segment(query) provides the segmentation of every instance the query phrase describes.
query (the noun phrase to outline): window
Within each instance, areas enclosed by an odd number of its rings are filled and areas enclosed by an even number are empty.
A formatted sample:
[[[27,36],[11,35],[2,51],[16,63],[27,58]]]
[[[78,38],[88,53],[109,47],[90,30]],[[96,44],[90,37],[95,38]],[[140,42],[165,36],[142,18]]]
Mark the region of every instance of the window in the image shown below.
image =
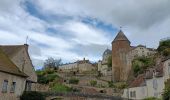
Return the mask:
[[[157,81],[156,79],[153,79],[153,88],[156,90],[158,86]]]
[[[169,65],[168,70],[169,76],[170,74],[170,67]]]
[[[135,91],[131,91],[130,93],[130,97],[136,97],[136,92]]]
[[[8,81],[6,80],[4,80],[2,90],[3,93],[6,93],[7,91]]]
[[[27,81],[26,85],[27,83],[26,90],[27,91],[31,91],[31,84],[32,86],[31,82]]]
[[[15,92],[16,82],[12,82],[10,92],[14,93]]]

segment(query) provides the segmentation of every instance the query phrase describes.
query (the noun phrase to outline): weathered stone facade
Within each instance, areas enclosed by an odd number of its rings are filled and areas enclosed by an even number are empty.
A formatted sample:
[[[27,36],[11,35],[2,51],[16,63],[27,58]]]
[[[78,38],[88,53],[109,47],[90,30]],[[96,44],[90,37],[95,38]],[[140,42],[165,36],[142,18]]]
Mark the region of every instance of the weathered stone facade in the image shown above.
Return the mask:
[[[28,51],[28,47],[30,47],[26,44],[22,45],[6,45],[0,46],[0,47],[3,51],[16,66],[17,66],[19,70],[27,75],[28,75],[28,77],[26,83],[26,90],[30,91],[34,91],[35,89],[35,84],[37,81],[37,76],[35,72],[34,66],[32,65],[32,61],[31,61]]]
[[[114,82],[123,81],[127,81],[127,80],[130,75],[132,63],[131,63],[134,58],[139,57],[143,57],[143,56],[145,57],[150,56],[156,53],[156,51],[154,49],[150,48],[146,48],[146,46],[140,45],[139,45],[135,47],[130,45],[131,43],[121,30],[120,30],[116,37],[115,38],[112,43],[112,74],[113,78],[112,78]]]
[[[127,38],[122,31],[120,31],[113,41],[112,44],[112,71],[113,81],[115,82],[122,81],[126,81],[128,77],[129,73],[130,69],[131,71],[131,65],[130,67],[127,63],[127,57],[126,59],[127,55],[126,57],[127,53],[131,50],[130,42]]]
[[[65,64],[64,64],[60,66],[59,65],[59,70],[63,71],[64,72],[72,72],[70,71],[75,72],[82,72],[95,70],[95,66],[93,66],[92,62],[91,64],[89,60],[87,60],[84,58],[83,60],[77,61],[73,63]]]
[[[8,81],[7,92],[4,92],[4,94],[1,90],[0,93],[0,100],[19,100],[19,98],[22,94],[25,89],[25,86],[26,78],[15,75],[10,74],[2,72],[0,72],[0,89],[2,89],[3,84],[4,80],[7,80]],[[16,82],[15,90],[16,91],[12,92],[11,91],[12,82]]]

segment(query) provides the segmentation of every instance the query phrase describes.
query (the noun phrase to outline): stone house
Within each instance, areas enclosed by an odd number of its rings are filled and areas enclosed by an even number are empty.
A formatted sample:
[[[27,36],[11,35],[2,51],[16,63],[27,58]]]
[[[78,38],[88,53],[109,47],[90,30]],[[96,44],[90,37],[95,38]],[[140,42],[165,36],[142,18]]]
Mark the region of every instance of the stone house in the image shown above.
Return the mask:
[[[122,97],[124,98],[133,99],[137,100],[137,99],[141,100],[139,99],[143,99],[147,97],[147,89],[145,79],[144,78],[145,76],[146,75],[142,74],[140,75],[130,84],[128,88],[124,89],[124,91]]]
[[[141,45],[135,46],[137,47],[129,45],[131,44],[131,43],[122,31],[120,30],[115,38],[112,42],[112,79],[114,82],[123,81],[127,81],[128,78],[131,73],[130,74],[131,70],[131,67],[132,63],[131,65],[132,60],[136,57],[145,56],[149,56],[154,54],[155,52],[155,50],[150,48],[146,48],[146,46]]]
[[[98,64],[98,71],[100,71],[103,76],[107,76],[110,75],[110,71],[108,70],[110,70],[108,66],[108,58],[112,56],[111,55],[112,51],[108,49],[106,49],[103,54],[102,59],[102,61],[99,61]]]
[[[59,70],[63,72],[80,72],[81,73],[82,72],[95,70],[95,66],[93,66],[92,62],[91,64],[89,60],[86,60],[85,58],[82,60],[80,60],[73,63],[64,64],[59,66]]]
[[[35,85],[37,81],[37,76],[35,72],[35,70],[29,55],[28,50],[29,47],[28,44],[23,44],[25,45],[1,45],[0,47],[3,51],[9,58],[18,68],[19,70],[27,75],[28,75],[26,82],[26,88],[24,88],[28,91],[35,91],[35,86],[37,85]]]
[[[170,57],[169,57],[160,62],[160,64],[155,67],[147,69],[143,75],[142,79],[139,80],[139,78],[141,75],[140,75],[132,82],[128,88],[124,89],[124,92],[122,96],[123,98],[136,99],[143,99],[149,97],[151,97],[162,98],[162,94],[165,87],[165,84],[164,84],[170,77],[169,78],[170,74],[169,70],[170,68]],[[135,83],[144,84],[141,86],[142,85],[137,85],[134,87],[130,87]],[[133,97],[129,96],[131,95],[130,93],[132,90]],[[142,80],[144,81],[139,81]],[[142,88],[143,90],[140,89]]]
[[[8,57],[0,48],[0,100],[19,100],[19,98],[22,94],[25,89],[25,86],[26,80],[28,76],[26,74],[19,70],[19,69]]]

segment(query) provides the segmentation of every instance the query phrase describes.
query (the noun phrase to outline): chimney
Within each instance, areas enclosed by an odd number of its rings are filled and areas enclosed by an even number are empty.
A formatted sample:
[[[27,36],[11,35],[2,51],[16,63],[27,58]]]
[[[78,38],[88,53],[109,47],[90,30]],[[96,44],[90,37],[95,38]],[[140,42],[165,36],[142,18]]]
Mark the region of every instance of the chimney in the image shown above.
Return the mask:
[[[24,44],[24,46],[28,52],[28,50],[29,45],[28,44]]]

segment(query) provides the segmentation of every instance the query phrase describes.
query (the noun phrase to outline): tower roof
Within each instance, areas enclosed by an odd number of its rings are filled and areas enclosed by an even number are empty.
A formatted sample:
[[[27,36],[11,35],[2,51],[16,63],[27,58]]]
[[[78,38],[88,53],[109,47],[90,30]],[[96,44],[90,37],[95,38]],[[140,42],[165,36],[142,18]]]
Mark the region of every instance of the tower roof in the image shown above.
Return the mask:
[[[126,41],[130,42],[123,32],[120,30],[115,38],[112,42],[119,41]]]

